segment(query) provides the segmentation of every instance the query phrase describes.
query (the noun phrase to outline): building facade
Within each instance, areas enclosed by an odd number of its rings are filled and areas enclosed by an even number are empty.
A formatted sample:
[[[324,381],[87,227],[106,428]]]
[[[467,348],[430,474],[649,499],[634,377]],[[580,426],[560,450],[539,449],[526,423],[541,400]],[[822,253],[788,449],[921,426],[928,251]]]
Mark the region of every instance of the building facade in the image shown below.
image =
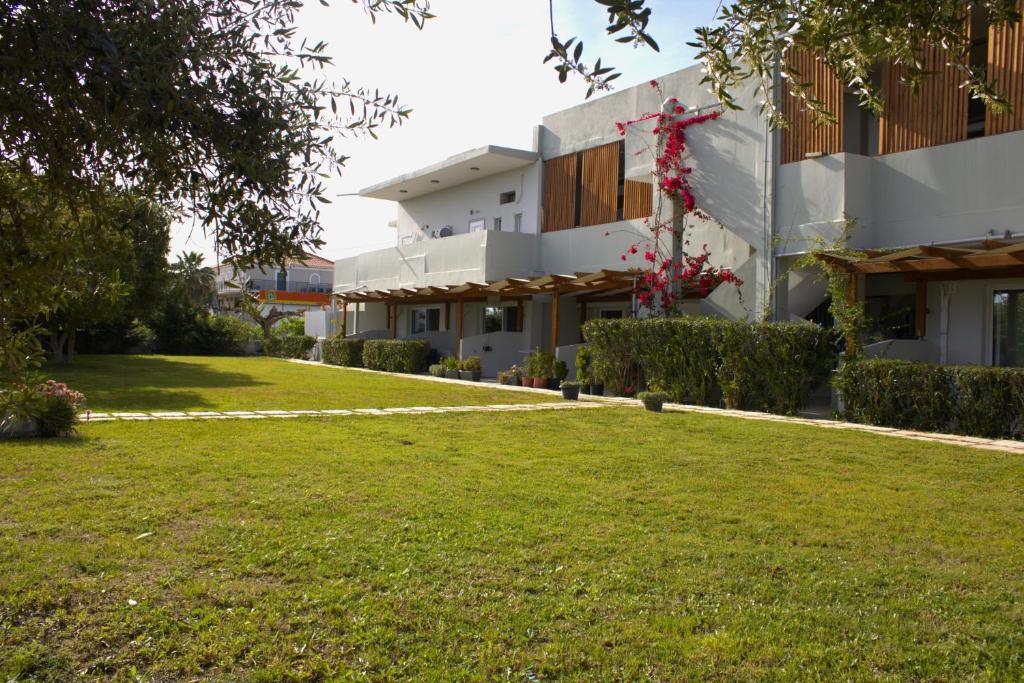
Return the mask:
[[[297,311],[320,309],[329,305],[333,286],[334,262],[313,254],[306,254],[303,259],[289,259],[284,268],[275,269],[255,267],[244,271],[238,271],[228,264],[216,265],[216,285],[214,303],[214,310],[231,311],[235,309],[237,301],[243,292],[255,293],[259,300],[275,306],[280,310]]]
[[[713,264],[732,268],[744,284],[725,284],[684,304],[685,312],[751,320],[764,318],[825,320],[826,285],[816,271],[793,268],[809,249],[843,241],[866,252],[867,262],[850,266],[852,295],[862,299],[870,318],[871,352],[938,362],[1006,365],[1023,363],[1024,278],[1024,101],[1015,102],[1014,113],[995,116],[969,102],[955,75],[943,70],[914,98],[899,84],[900,69],[883,65],[877,73],[888,101],[884,115],[875,119],[814,59],[798,57],[815,80],[814,91],[832,110],[836,123],[815,127],[787,94],[781,102],[793,125],[773,132],[759,112],[756,83],[737,93],[742,111],[724,111],[717,120],[686,130],[694,191],[709,220],[691,219],[686,234],[692,250],[706,243]],[[660,92],[645,83],[543,118],[529,151],[490,146],[470,151],[367,188],[361,195],[397,202],[397,245],[335,262],[334,293],[342,327],[349,336],[427,338],[442,354],[481,355],[486,375],[519,361],[532,347],[551,347],[568,362],[580,342],[580,324],[588,318],[638,315],[629,274],[643,268],[642,254],[652,235],[645,223],[660,196],[652,184],[652,132],[642,123],[628,126],[624,137],[615,126],[662,108]],[[1024,54],[1020,27],[979,32],[987,37],[979,49],[1004,90],[1021,100],[1023,73],[1002,63],[1006,54]],[[691,113],[716,109],[697,65],[658,79],[663,96],[675,98]]]

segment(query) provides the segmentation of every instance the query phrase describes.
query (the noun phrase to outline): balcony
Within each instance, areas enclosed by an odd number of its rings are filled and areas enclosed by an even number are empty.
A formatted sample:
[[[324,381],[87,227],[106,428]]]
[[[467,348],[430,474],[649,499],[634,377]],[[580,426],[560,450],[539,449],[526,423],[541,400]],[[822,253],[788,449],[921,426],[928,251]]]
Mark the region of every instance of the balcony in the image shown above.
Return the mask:
[[[286,287],[280,287],[278,281],[273,278],[254,278],[246,281],[245,289],[253,292],[264,291],[272,291],[298,293],[312,293],[329,294],[333,288],[330,281],[317,283],[301,282],[287,282]],[[238,283],[225,281],[217,281],[217,292],[222,295],[228,295],[234,292],[239,292],[241,288]]]

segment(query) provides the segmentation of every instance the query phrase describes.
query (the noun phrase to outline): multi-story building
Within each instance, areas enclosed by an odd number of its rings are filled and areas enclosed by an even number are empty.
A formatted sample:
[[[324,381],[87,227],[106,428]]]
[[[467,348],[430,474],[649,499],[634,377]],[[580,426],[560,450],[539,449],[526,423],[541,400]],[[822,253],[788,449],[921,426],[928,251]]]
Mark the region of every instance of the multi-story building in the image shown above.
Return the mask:
[[[709,221],[691,220],[687,235],[691,245],[707,244],[714,264],[731,268],[744,280],[740,287],[728,283],[686,303],[686,311],[744,319],[821,319],[826,306],[826,285],[816,271],[793,269],[798,259],[816,244],[837,243],[852,224],[848,246],[865,250],[868,260],[850,265],[853,293],[865,302],[874,338],[888,340],[872,352],[952,363],[1021,364],[1024,358],[1024,205],[1024,74],[1008,55],[1022,54],[1022,30],[976,28],[977,51],[1004,90],[1016,99],[1013,114],[994,115],[976,107],[953,73],[933,54],[939,74],[914,97],[900,82],[901,69],[883,64],[877,72],[888,103],[879,119],[858,107],[855,96],[814,59],[804,57],[802,74],[814,80],[814,94],[835,114],[835,124],[816,127],[787,94],[780,103],[793,121],[787,129],[771,131],[759,111],[757,84],[751,83],[736,95],[744,108],[687,131],[694,192]],[[658,91],[645,83],[543,118],[529,151],[490,146],[472,150],[362,190],[362,196],[397,202],[397,245],[335,262],[334,293],[347,335],[428,338],[440,352],[481,355],[487,375],[520,360],[525,351],[537,346],[556,348],[568,359],[580,341],[580,323],[588,318],[636,315],[631,277],[644,263],[628,247],[651,239],[644,219],[653,212],[651,134],[639,124],[622,137],[615,126],[662,107]],[[699,65],[658,78],[663,94],[677,99],[689,112],[713,110],[718,104],[702,84]]]
[[[284,268],[271,270],[266,268],[256,267],[243,271],[236,271],[232,265],[222,264],[216,266],[216,291],[213,307],[217,310],[234,310],[238,299],[244,291],[255,293],[259,300],[275,306],[280,310],[299,311],[322,308],[330,304],[334,267],[333,261],[308,253],[301,259],[289,259]]]

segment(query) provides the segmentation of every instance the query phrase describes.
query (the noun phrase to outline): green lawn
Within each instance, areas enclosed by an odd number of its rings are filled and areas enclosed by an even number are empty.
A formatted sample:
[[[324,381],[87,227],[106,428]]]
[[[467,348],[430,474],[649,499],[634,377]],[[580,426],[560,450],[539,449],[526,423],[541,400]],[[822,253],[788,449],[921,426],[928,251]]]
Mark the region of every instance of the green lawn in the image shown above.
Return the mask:
[[[657,415],[619,407],[561,413],[478,413],[258,421],[107,423],[84,426],[76,440],[0,443],[0,678],[20,680],[396,680],[1020,680],[1024,673],[1024,464],[1018,456],[811,427],[676,413]]]
[[[109,356],[79,356],[74,365],[56,365],[45,368],[47,374],[86,394],[89,408],[96,411],[119,410],[166,411],[199,410],[322,409],[377,408],[404,406],[434,406],[546,402],[562,400],[554,391],[549,395],[507,391],[483,385],[475,387],[411,380],[407,377],[382,375],[340,368],[308,366],[265,357]]]

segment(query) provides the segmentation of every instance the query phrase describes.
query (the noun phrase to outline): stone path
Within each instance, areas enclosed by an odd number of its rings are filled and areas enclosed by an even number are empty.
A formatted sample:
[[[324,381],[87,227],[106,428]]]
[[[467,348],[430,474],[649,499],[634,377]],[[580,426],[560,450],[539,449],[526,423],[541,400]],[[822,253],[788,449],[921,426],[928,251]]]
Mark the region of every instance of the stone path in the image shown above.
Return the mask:
[[[1024,442],[1010,440],[990,439],[958,435],[905,430],[826,419],[789,416],[680,404],[664,404],[664,410],[672,412],[692,412],[748,419],[808,425],[825,428],[866,432],[906,439],[1014,453],[1024,455]],[[496,384],[486,384],[422,375],[402,375],[411,379],[460,384],[502,390],[539,393],[556,396],[548,390]],[[617,405],[638,408],[642,405],[636,400],[627,398],[581,395],[579,405]],[[358,368],[344,368],[312,361],[290,360],[289,362],[318,366],[326,369],[346,370],[388,375],[393,374]]]
[[[599,408],[605,405],[597,402],[553,402],[546,403],[443,406],[419,406],[409,407],[309,410],[271,410],[231,411],[145,412],[141,411],[121,412],[91,412],[82,417],[84,423],[115,421],[150,421],[252,419],[296,418],[313,416],[326,417],[372,415],[376,416],[402,414],[477,412],[514,412],[548,410],[565,410]]]

